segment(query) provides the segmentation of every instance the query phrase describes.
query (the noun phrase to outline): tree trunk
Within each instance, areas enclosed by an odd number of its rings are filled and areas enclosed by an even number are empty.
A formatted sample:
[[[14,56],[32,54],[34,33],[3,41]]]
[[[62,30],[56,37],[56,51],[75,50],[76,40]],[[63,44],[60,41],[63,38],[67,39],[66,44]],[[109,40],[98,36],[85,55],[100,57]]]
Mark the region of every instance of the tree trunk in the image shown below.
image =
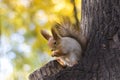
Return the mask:
[[[82,21],[81,26],[85,36],[88,37],[88,43],[87,48],[82,59],[79,63],[79,64],[74,66],[70,68],[67,68],[63,70],[59,69],[59,71],[52,75],[47,76],[44,78],[42,79],[47,80],[120,80],[120,0],[83,0],[82,3]],[[43,80],[41,79],[35,78],[37,79],[29,79],[32,80]]]

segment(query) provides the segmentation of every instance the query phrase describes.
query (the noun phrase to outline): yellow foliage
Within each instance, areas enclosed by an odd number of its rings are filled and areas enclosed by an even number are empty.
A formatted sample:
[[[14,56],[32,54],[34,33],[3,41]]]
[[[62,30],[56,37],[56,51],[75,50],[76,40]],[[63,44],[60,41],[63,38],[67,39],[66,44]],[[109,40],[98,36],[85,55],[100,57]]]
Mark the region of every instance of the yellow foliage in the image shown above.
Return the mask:
[[[42,29],[46,29],[49,33],[52,26],[55,22],[60,22],[62,16],[68,16],[74,22],[73,10],[73,6],[70,1],[71,0],[0,0],[0,31],[2,31],[2,44],[5,51],[4,52],[6,59],[9,60],[9,61],[13,69],[11,74],[10,72],[8,79],[15,80],[19,80],[17,79],[21,78],[21,80],[27,80],[27,79],[29,72],[30,72],[41,66],[51,59],[51,52],[47,45],[47,41],[44,39],[40,33],[41,28]],[[76,2],[78,13],[78,18],[81,19],[81,0],[75,0]],[[26,71],[24,68],[27,68],[25,67],[30,68],[30,69]],[[6,74],[5,77],[7,76]]]

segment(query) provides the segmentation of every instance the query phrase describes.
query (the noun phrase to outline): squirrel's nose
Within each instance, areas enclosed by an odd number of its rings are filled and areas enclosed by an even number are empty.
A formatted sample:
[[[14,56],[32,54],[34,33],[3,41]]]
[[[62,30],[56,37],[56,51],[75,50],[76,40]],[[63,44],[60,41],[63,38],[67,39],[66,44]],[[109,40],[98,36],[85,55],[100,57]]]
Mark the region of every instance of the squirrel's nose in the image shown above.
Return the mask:
[[[54,57],[56,56],[52,54],[51,56]]]
[[[54,51],[54,49],[51,49],[51,51]]]
[[[53,52],[55,51],[53,51],[51,56],[54,57],[57,55]]]

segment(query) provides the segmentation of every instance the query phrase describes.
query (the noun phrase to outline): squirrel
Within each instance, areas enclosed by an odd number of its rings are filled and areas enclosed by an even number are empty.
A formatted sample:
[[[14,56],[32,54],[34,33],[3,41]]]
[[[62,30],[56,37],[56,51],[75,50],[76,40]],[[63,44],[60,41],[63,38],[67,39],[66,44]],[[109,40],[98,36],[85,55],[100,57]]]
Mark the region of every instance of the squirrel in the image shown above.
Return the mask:
[[[85,50],[87,42],[86,38],[80,33],[80,29],[76,28],[76,26],[71,23],[69,19],[64,19],[62,23],[56,23],[56,25],[54,25],[51,29],[52,35],[50,35],[47,31],[43,30],[41,30],[41,33],[44,38],[48,41],[48,45],[52,52],[52,55],[51,56],[56,58],[56,59],[61,65],[65,67],[66,66],[71,67],[78,63],[79,60],[81,59],[83,51]]]

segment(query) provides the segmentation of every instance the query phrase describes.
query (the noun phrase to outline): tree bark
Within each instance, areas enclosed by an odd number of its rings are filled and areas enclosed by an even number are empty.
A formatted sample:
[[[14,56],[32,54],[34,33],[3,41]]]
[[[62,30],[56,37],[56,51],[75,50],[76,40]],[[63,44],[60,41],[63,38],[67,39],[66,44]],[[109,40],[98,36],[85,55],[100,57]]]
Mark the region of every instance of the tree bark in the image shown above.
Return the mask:
[[[59,69],[59,71],[52,75],[50,75],[42,79],[44,80],[120,80],[120,0],[82,0],[82,19],[81,26],[83,33],[84,31],[84,37],[85,35],[88,39],[88,43],[86,51],[85,50],[84,55],[79,64],[74,66],[70,68],[63,69]],[[32,80],[42,80],[37,78]],[[29,79],[31,80],[33,79]]]

